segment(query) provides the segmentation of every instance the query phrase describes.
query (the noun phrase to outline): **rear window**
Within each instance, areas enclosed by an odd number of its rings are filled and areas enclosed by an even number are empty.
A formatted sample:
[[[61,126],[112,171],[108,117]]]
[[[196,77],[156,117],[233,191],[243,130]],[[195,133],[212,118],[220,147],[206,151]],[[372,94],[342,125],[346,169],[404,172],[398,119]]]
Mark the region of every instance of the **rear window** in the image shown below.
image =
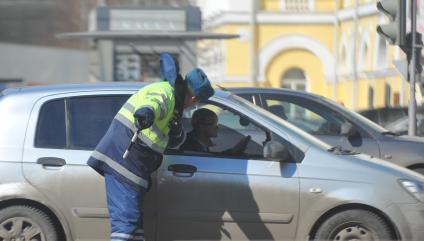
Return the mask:
[[[97,144],[106,132],[112,120],[121,107],[126,102],[127,97],[121,96],[105,96],[101,97],[89,97],[73,98],[69,99],[68,107],[69,123],[69,140],[71,149],[94,149]]]
[[[106,132],[112,120],[121,107],[130,96],[120,95],[118,96],[92,96],[76,97],[53,100],[46,103],[41,108],[36,132],[35,147],[46,148],[77,149],[94,149],[97,144]]]
[[[65,100],[63,99],[56,100],[50,101],[44,104],[41,109],[37,126],[35,142],[35,147],[54,148],[66,148],[66,136],[65,113]]]

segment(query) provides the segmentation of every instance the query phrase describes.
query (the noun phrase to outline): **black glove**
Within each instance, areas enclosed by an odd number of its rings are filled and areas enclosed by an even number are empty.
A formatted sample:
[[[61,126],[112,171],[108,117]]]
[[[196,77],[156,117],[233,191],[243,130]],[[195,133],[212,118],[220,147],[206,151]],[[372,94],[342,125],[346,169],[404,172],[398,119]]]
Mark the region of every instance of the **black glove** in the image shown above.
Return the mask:
[[[153,124],[155,116],[153,110],[147,107],[143,107],[139,109],[134,113],[135,122],[135,126],[137,129],[138,130],[142,130],[148,128]]]
[[[183,130],[183,127],[182,122],[180,117],[174,116],[170,121],[169,126],[170,130],[169,134],[170,136],[174,136],[176,137],[180,136]]]

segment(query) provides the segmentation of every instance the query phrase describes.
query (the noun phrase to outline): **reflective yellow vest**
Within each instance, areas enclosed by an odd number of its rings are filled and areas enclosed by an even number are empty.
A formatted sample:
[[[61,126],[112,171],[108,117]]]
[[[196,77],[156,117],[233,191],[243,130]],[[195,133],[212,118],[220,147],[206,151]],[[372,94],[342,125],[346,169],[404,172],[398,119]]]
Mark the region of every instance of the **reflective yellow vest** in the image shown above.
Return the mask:
[[[136,131],[133,114],[137,109],[144,107],[148,107],[152,109],[155,114],[155,119],[153,124],[150,128],[142,130],[138,138],[151,148],[159,153],[163,153],[168,143],[169,123],[173,116],[175,104],[174,88],[166,81],[155,83],[146,86],[130,97],[128,100],[119,111],[115,118],[134,132]]]

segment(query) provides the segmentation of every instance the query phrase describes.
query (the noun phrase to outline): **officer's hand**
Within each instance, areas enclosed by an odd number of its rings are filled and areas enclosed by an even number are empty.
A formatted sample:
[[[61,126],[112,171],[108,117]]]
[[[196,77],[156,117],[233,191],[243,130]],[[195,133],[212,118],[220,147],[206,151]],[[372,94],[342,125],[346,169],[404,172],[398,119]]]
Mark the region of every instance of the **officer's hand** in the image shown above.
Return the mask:
[[[154,120],[154,113],[150,108],[144,107],[139,109],[134,113],[135,124],[134,122],[136,129],[138,130],[142,130],[148,128],[153,124]]]
[[[174,136],[180,136],[183,130],[183,126],[182,123],[181,118],[177,117],[173,117],[170,122],[169,125],[170,130],[169,135]]]

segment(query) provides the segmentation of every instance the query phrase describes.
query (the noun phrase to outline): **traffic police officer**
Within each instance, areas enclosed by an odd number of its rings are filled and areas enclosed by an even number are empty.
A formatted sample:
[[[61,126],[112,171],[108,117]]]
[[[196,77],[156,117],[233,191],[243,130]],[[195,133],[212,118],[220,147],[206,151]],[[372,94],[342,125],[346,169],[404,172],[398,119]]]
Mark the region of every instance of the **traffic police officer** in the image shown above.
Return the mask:
[[[162,77],[168,80],[147,85],[129,98],[119,111],[113,120],[108,130],[88,160],[88,165],[105,177],[108,208],[111,221],[111,241],[117,241],[144,240],[143,220],[141,210],[143,197],[148,190],[150,183],[150,174],[160,166],[162,159],[162,154],[167,147],[170,138],[182,136],[182,127],[179,120],[184,108],[192,105],[198,100],[206,100],[215,93],[206,75],[201,69],[195,68],[183,80],[178,71],[178,64],[171,55],[161,54],[161,71]],[[130,143],[134,133],[139,133],[127,156],[122,157]]]

